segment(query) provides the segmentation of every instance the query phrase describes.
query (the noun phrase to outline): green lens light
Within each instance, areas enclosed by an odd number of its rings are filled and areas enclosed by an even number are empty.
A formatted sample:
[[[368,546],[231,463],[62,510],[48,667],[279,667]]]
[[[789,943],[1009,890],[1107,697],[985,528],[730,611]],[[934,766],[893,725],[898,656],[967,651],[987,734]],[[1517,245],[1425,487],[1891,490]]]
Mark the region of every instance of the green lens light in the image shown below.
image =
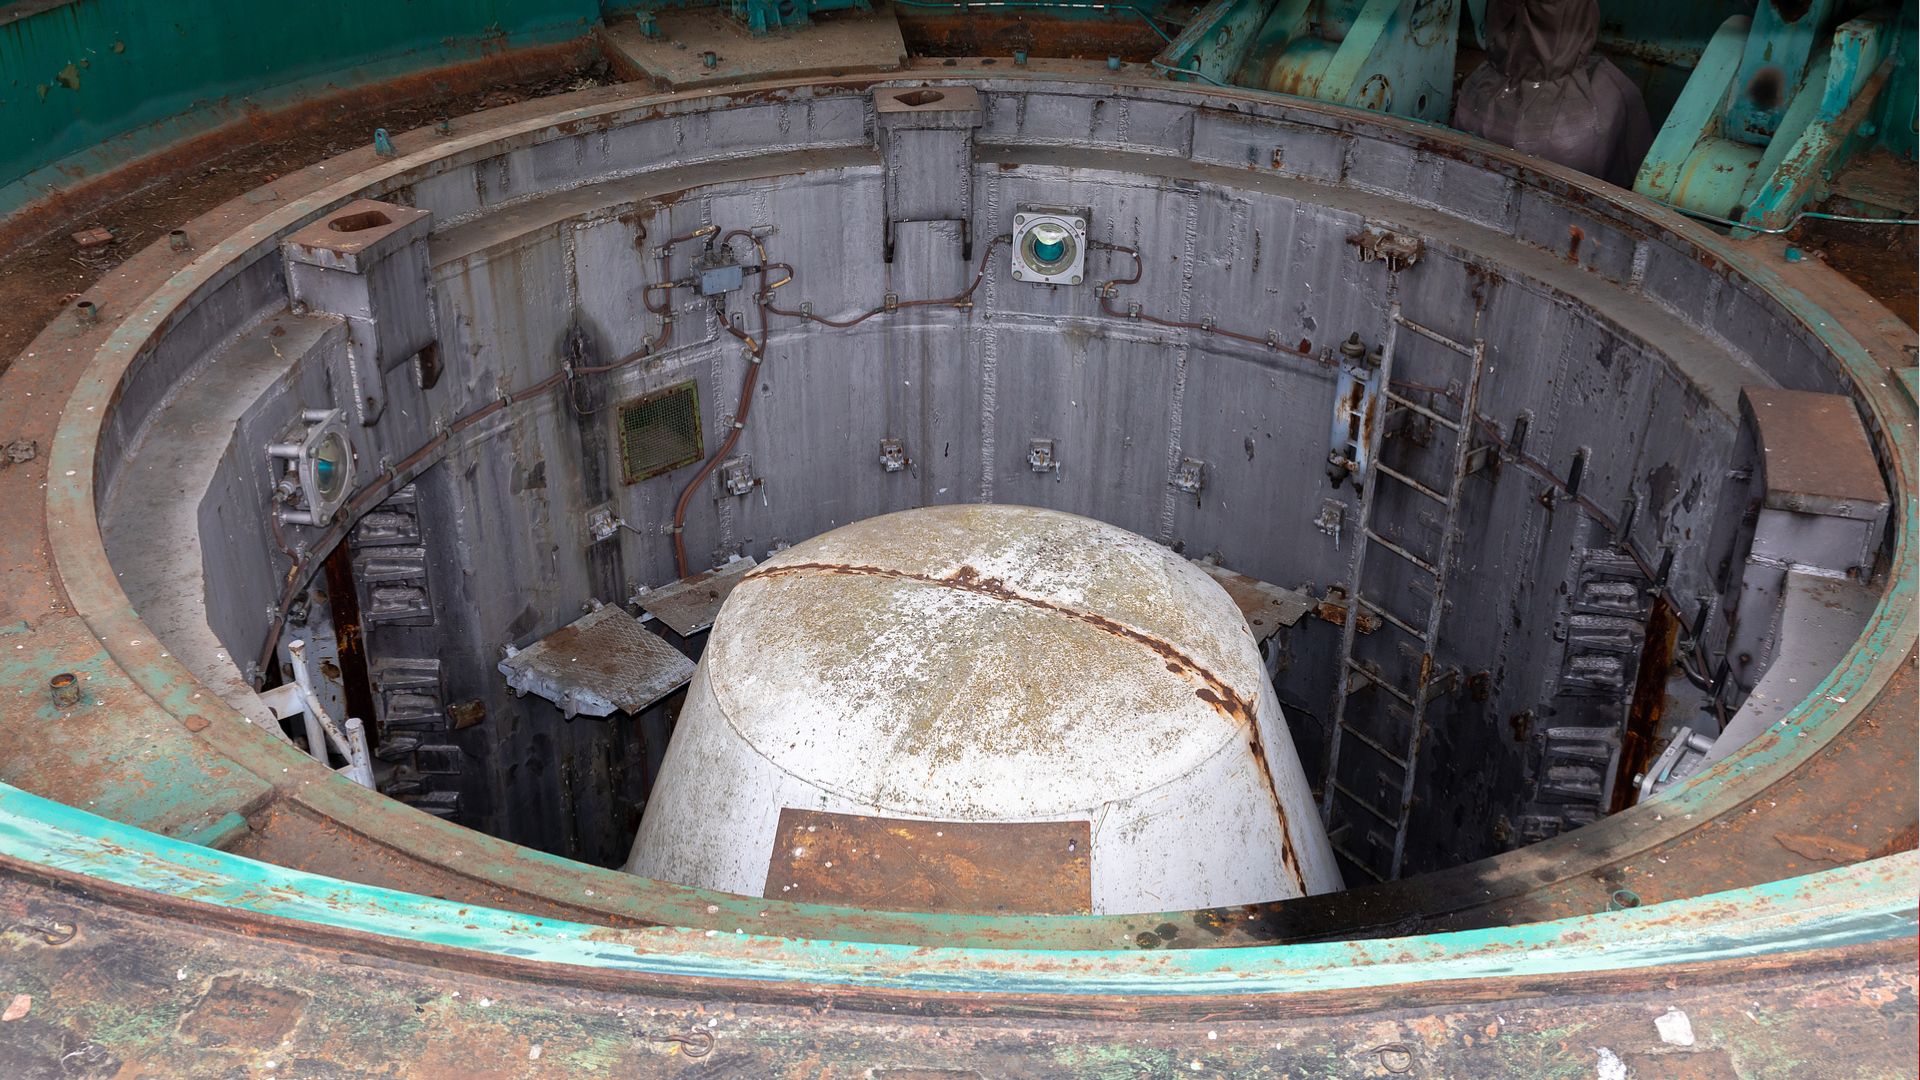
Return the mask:
[[[343,439],[337,434],[329,434],[323,439],[313,455],[314,479],[322,498],[331,499],[338,495],[347,481],[349,449]]]
[[[1051,223],[1043,223],[1035,226],[1026,237],[1026,252],[1028,261],[1038,269],[1046,271],[1063,263],[1071,257],[1072,236],[1065,227]]]

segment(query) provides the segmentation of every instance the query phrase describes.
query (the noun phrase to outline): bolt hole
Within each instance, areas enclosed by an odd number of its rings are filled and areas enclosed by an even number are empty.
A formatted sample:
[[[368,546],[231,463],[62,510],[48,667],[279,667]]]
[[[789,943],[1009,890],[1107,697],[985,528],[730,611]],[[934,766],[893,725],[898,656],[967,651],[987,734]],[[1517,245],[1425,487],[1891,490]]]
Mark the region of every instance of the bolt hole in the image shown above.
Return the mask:
[[[328,228],[332,231],[350,233],[390,225],[392,220],[382,212],[375,210],[368,210],[335,218],[328,223]]]
[[[1641,898],[1634,891],[1626,889],[1620,889],[1613,892],[1609,899],[1609,910],[1625,910],[1635,908],[1641,905]]]
[[[1776,67],[1767,67],[1760,70],[1750,82],[1746,90],[1746,95],[1749,101],[1755,108],[1765,111],[1770,111],[1780,107],[1785,95],[1785,81],[1784,72]]]

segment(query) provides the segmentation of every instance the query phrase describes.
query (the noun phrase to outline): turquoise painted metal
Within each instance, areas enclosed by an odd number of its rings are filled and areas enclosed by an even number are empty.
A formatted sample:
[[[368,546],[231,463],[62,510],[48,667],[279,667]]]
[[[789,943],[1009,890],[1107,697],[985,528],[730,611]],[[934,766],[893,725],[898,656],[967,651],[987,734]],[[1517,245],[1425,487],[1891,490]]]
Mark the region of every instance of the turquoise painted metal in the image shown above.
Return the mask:
[[[188,5],[119,0],[74,0],[0,10],[0,217],[12,213],[46,193],[265,108],[275,108],[347,86],[364,85],[525,45],[563,41],[587,33],[600,16],[599,0],[420,0],[405,4],[344,0],[321,8],[214,0]]]
[[[729,0],[728,9],[733,16],[745,24],[751,33],[764,34],[776,29],[793,28],[806,25],[813,14],[841,10],[872,11],[869,0]]]
[[[1441,980],[1456,982],[1522,976],[1625,971],[1758,957],[1912,937],[1919,923],[1920,855],[1913,852],[1728,893],[1528,925],[1404,938],[1214,950],[1056,950],[946,948],[804,940],[666,927],[620,930],[529,916],[325,878],[158,836],[0,784],[0,855],[155,893],[311,925],[545,963],[670,976],[951,992],[1081,995],[1305,994]]]
[[[1449,115],[1461,8],[1452,0],[1215,0],[1165,49],[1155,63],[1173,79],[1236,84],[1434,122],[1444,122]]]
[[[1899,58],[1873,121],[1876,138],[1881,146],[1911,162],[1920,156],[1920,6],[1910,2],[1903,5],[1894,32],[1895,52]]]
[[[1759,231],[1784,229],[1803,208],[1825,196],[1825,182],[1882,129],[1871,118],[1903,111],[1898,91],[1889,93],[1896,72],[1912,68],[1911,10],[1897,27],[1886,12],[1871,13],[1841,23],[1824,45],[1818,33],[1833,11],[1831,2],[1813,3],[1796,20],[1783,17],[1771,0],[1761,0],[1753,17],[1730,17],[1714,35],[1642,164],[1634,190],[1696,213],[1737,220]],[[1910,117],[1914,107],[1909,99],[1903,109]]]

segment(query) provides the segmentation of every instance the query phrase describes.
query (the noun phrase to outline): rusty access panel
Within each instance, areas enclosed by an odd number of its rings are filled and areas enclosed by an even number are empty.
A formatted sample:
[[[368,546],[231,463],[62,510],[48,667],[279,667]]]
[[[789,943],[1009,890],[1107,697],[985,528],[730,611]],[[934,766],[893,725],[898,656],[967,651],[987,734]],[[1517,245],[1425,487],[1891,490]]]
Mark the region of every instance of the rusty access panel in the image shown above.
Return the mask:
[[[965,914],[1087,914],[1091,912],[1090,829],[1089,822],[986,823],[915,820],[782,808],[764,894],[769,898],[894,910]]]

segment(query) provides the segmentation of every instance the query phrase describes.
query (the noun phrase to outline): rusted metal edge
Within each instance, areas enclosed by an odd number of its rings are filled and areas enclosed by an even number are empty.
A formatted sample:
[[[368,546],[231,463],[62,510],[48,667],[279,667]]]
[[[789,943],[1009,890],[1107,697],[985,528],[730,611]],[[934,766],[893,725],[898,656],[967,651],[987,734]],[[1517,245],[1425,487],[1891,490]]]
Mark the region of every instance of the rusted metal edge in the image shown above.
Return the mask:
[[[223,926],[296,944],[335,944],[380,957],[559,983],[640,988],[681,983],[688,992],[745,989],[755,998],[783,988],[977,995],[985,1002],[1048,996],[1047,1010],[1072,1007],[1071,999],[1109,995],[1166,998],[1252,995],[1299,998],[1436,984],[1451,988],[1525,980],[1695,966],[1727,976],[1789,956],[1895,943],[1909,952],[1920,918],[1920,855],[1913,852],[1726,893],[1550,922],[1400,939],[1209,950],[1044,950],[868,945],[668,928],[620,930],[531,916],[329,879],[161,837],[0,784],[0,872],[56,883],[115,903],[205,927]]]

